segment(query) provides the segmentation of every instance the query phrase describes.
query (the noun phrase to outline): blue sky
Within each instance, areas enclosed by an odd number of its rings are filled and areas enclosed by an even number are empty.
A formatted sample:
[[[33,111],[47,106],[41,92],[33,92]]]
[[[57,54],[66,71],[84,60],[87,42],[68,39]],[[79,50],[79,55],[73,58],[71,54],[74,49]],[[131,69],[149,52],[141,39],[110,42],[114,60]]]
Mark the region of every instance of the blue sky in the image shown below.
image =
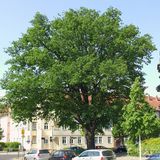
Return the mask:
[[[146,89],[146,92],[153,96],[160,95],[160,93],[157,93],[155,88],[160,83],[159,74],[156,69],[159,62],[160,42],[160,0],[117,0],[24,0],[6,0],[1,2],[0,7],[0,18],[1,22],[0,29],[0,79],[8,68],[5,64],[6,60],[10,58],[7,55],[4,51],[4,47],[5,48],[9,47],[12,41],[17,39],[21,37],[22,33],[25,33],[27,29],[30,25],[30,21],[32,20],[34,16],[37,11],[45,15],[51,20],[52,20],[60,14],[64,12],[70,8],[77,9],[81,7],[85,7],[98,10],[97,11],[103,12],[109,7],[114,7],[119,9],[122,13],[122,19],[124,24],[133,24],[139,27],[142,35],[146,33],[150,34],[153,38],[153,41],[157,48],[157,51],[154,52],[152,62],[149,66],[144,66],[144,71],[146,74],[145,78],[146,80],[146,86],[148,86],[148,89]],[[4,90],[0,90],[0,95],[4,94]]]

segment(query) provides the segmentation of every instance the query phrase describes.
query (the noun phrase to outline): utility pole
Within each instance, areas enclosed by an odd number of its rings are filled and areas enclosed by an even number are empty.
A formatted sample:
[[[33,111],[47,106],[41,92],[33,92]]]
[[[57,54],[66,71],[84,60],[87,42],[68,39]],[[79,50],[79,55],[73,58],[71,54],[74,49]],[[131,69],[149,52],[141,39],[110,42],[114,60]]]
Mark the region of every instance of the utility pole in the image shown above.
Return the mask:
[[[22,135],[22,148],[21,148],[22,152],[25,152],[25,150],[24,150],[24,137],[25,137],[25,131],[24,128],[21,129],[21,135]],[[24,153],[23,154],[24,154]]]
[[[142,156],[141,145],[141,135],[139,135],[139,160],[142,160]]]

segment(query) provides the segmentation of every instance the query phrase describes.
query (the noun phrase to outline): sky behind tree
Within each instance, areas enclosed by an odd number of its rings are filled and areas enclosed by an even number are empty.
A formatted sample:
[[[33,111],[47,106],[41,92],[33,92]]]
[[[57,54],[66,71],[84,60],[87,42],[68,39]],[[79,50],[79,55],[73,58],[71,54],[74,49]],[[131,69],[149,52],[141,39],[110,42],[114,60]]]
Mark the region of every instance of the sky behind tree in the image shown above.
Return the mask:
[[[0,78],[2,78],[4,74],[8,67],[4,64],[10,57],[4,52],[5,48],[9,47],[12,41],[17,40],[21,37],[22,34],[26,32],[27,28],[31,26],[30,22],[33,18],[36,12],[40,12],[40,13],[45,15],[51,20],[59,16],[57,14],[61,14],[71,8],[74,9],[78,9],[81,7],[85,7],[90,9],[94,9],[103,13],[107,8],[112,7],[119,9],[122,13],[121,17],[124,25],[133,24],[138,27],[142,35],[146,33],[152,35],[153,41],[157,48],[157,51],[153,52],[153,56],[152,63],[147,66],[144,66],[143,70],[146,74],[145,78],[146,80],[146,86],[148,87],[145,92],[153,96],[160,95],[160,93],[156,93],[156,88],[160,83],[159,74],[157,70],[157,64],[159,63],[160,41],[160,13],[159,9],[160,5],[160,0],[147,0],[149,1],[143,0],[54,0],[56,1],[50,0],[16,0],[12,1],[10,0],[6,0],[1,2],[0,9],[0,18],[1,22],[0,29]],[[4,95],[4,91],[0,89],[0,95]]]

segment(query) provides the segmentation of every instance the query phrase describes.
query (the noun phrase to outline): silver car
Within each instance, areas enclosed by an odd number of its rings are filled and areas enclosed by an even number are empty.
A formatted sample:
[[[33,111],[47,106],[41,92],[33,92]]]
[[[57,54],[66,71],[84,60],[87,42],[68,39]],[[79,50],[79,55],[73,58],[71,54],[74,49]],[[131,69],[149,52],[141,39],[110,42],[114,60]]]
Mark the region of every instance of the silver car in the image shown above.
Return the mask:
[[[48,149],[33,149],[31,150],[27,153],[24,155],[24,160],[48,160],[50,158],[50,154]]]
[[[110,149],[94,149],[92,150],[87,150],[83,152],[78,156],[74,158],[71,159],[73,160],[116,160],[116,156],[114,152]]]

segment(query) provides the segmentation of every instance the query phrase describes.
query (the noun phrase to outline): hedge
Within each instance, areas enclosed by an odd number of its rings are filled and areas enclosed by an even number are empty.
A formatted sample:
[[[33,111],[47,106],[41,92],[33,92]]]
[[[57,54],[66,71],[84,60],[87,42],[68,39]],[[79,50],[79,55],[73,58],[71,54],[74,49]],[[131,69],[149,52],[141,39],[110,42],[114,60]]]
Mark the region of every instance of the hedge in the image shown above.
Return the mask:
[[[149,138],[151,139],[144,140],[142,143],[142,153],[145,155],[156,153],[159,153],[160,151],[160,138]]]
[[[0,142],[0,149],[4,151],[18,151],[19,149],[19,145],[22,143],[16,142],[9,142],[3,143],[5,142]]]

